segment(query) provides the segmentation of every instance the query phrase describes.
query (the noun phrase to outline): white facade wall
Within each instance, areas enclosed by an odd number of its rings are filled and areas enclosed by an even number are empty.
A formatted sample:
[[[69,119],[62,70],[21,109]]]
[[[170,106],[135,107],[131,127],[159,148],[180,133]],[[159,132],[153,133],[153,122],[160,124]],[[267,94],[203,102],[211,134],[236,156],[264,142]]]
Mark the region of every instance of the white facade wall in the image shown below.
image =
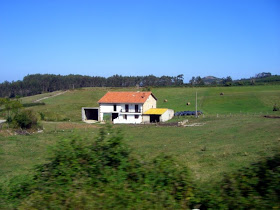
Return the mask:
[[[100,113],[112,113],[116,111],[112,111],[114,110],[114,106],[115,104],[100,104]],[[116,110],[117,113],[118,111],[119,113],[122,108],[121,104],[116,104],[117,105]]]
[[[132,124],[136,123],[140,123],[142,122],[143,104],[128,104],[127,102],[128,108],[128,112],[126,112],[125,107],[126,104],[109,104],[101,103],[100,106],[100,121],[103,121],[104,119],[104,113],[118,113],[118,118],[114,119],[113,123],[132,123]],[[138,112],[135,112],[135,105],[138,105]],[[138,119],[135,119],[135,115],[139,115]],[[116,105],[116,111],[114,111],[114,105]],[[124,118],[125,113],[127,115],[127,119]]]
[[[142,115],[140,114],[137,115],[139,116],[138,119],[135,119],[135,115],[133,114],[127,114],[127,119],[125,119],[125,114],[120,114],[118,118],[114,119],[113,122],[115,124],[119,123],[126,124],[138,124],[142,123]]]
[[[173,118],[174,114],[174,110],[170,109],[169,109],[161,115],[160,120],[162,122],[168,121],[169,120]]]

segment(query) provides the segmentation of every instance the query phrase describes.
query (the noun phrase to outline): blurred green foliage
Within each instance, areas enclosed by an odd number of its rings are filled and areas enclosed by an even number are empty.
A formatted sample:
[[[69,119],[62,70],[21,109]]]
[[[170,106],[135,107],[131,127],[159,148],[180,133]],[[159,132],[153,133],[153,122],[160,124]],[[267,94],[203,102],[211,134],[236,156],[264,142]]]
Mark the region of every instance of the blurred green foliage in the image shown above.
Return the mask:
[[[72,139],[62,139],[54,149],[53,154],[48,163],[36,167],[36,172],[29,184],[25,185],[26,190],[17,190],[19,185],[12,180],[9,185],[2,189],[2,199],[9,203],[17,203],[19,207],[26,209],[35,208],[65,209],[72,208],[80,208],[84,209],[91,208],[115,208],[119,209],[128,208],[187,208],[193,196],[193,184],[191,180],[189,171],[186,167],[180,166],[170,157],[164,155],[160,155],[150,162],[144,162],[133,157],[130,150],[123,142],[122,133],[118,130],[113,130],[109,126],[100,131],[98,138],[94,141],[87,139],[80,139],[79,134],[73,135]],[[15,191],[19,193],[9,193]]]
[[[244,168],[234,173],[224,175],[224,177],[222,181],[214,187],[202,189],[196,194],[198,203],[202,204],[200,208],[205,209],[280,209],[280,153],[272,157],[266,158],[265,160],[252,164],[250,167]]]
[[[266,159],[249,167],[233,173],[225,175],[222,182],[215,184],[197,187],[193,181],[189,169],[180,165],[170,157],[162,154],[147,162],[133,156],[130,149],[126,146],[121,130],[112,129],[108,124],[107,128],[102,128],[95,140],[88,138],[83,138],[77,133],[66,139],[61,139],[57,145],[53,148],[53,152],[47,163],[36,166],[34,175],[18,176],[0,186],[0,206],[6,208],[33,209],[150,209],[187,209],[191,208],[210,209],[256,209],[279,208],[280,192],[280,154]]]

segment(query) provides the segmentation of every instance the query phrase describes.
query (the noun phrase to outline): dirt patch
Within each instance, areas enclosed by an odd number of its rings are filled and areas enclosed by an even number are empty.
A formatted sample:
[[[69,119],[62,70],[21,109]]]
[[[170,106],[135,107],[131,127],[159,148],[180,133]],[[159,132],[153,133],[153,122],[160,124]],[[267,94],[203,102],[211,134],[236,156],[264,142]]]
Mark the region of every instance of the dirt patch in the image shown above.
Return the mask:
[[[206,124],[204,123],[191,123],[193,124],[184,125],[184,127],[191,127],[202,126]]]
[[[65,129],[65,130],[69,129],[73,129],[88,128],[94,128],[98,127],[96,125],[88,124],[72,123],[68,122],[70,123],[65,122],[64,124],[64,122],[62,123],[57,124],[57,129]]]
[[[157,123],[156,126],[164,126],[179,127],[191,127],[202,126],[206,124],[207,123],[194,123],[188,124],[188,120],[187,120],[180,122],[164,123]]]
[[[158,123],[155,125],[160,126],[166,126],[169,127],[167,126],[177,127],[178,126],[178,122],[174,122],[170,123]],[[151,125],[153,125],[152,123]],[[149,125],[149,124],[148,123],[148,125]]]
[[[29,135],[32,133],[30,132],[29,132],[26,130],[19,129],[14,131],[15,135]]]
[[[280,116],[268,115],[263,116],[266,118],[280,118]]]
[[[7,129],[3,130],[0,130],[0,135],[4,137],[12,136],[14,134],[9,130],[5,130]]]

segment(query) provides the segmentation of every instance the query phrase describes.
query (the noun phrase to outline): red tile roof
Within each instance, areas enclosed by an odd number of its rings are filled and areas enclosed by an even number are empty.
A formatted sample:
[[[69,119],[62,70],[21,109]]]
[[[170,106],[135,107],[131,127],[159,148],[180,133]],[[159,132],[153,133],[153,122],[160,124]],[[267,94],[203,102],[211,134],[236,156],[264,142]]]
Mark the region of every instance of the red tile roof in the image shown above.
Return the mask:
[[[153,92],[108,92],[97,102],[100,103],[145,103],[145,102],[151,94],[156,100],[157,100],[155,96],[151,93]]]

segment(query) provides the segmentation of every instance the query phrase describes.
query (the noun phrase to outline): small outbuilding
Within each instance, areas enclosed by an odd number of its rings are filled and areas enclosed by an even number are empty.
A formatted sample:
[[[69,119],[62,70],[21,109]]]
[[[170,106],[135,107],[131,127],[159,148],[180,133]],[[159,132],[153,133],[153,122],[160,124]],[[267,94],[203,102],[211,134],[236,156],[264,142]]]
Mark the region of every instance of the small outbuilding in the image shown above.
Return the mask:
[[[82,121],[86,122],[89,121],[99,121],[99,115],[100,117],[99,111],[99,107],[82,107]]]
[[[169,120],[173,118],[174,114],[174,110],[165,108],[151,108],[143,114],[143,122],[146,123],[151,123],[164,122]]]

